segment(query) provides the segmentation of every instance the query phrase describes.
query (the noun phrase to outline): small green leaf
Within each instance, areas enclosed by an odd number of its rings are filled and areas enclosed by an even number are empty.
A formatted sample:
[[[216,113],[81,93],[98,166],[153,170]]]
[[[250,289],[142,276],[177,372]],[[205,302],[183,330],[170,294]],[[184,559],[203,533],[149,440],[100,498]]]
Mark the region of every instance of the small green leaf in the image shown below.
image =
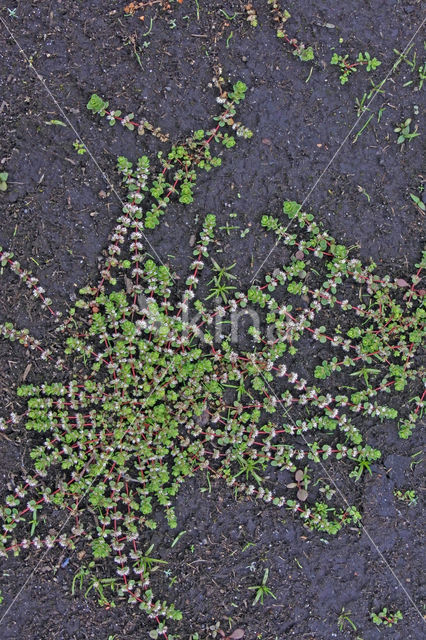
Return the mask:
[[[49,121],[45,121],[45,124],[49,126],[52,125],[56,125],[66,127],[67,125],[63,122],[61,120],[57,120],[53,119]]]

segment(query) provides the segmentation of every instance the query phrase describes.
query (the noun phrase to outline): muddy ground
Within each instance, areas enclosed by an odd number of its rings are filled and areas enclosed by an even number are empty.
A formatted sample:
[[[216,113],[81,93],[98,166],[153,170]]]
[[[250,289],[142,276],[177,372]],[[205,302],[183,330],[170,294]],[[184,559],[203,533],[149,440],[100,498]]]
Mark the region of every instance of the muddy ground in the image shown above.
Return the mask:
[[[370,74],[357,72],[346,86],[340,86],[337,69],[329,64],[333,52],[368,51],[383,63],[371,76],[375,84],[384,78],[411,37],[419,60],[424,56],[421,2],[289,1],[288,34],[314,47],[315,61],[302,63],[276,35],[265,1],[254,1],[260,26],[250,27],[241,1],[185,0],[165,12],[155,5],[126,18],[122,1],[113,0],[2,1],[0,126],[2,166],[9,174],[9,189],[1,195],[0,245],[11,248],[22,264],[30,266],[59,308],[65,309],[75,298],[76,289],[96,278],[98,259],[121,207],[110,186],[119,187],[114,158],[123,153],[133,160],[142,152],[153,155],[168,146],[147,135],[141,140],[121,127],[110,128],[90,116],[84,107],[92,91],[110,100],[110,106],[143,116],[178,140],[200,127],[207,128],[218,109],[210,83],[217,63],[232,81],[243,80],[250,87],[240,111],[242,121],[254,131],[254,137],[223,153],[222,167],[199,177],[193,206],[172,205],[163,224],[150,237],[156,252],[184,277],[191,257],[190,237],[197,228],[197,216],[214,212],[220,225],[235,224],[228,214],[236,212],[241,229],[250,228],[245,238],[223,231],[219,238],[228,263],[236,262],[241,285],[248,285],[274,241],[259,228],[261,213],[279,213],[283,199],[303,201],[339,240],[355,246],[364,260],[374,259],[382,272],[408,278],[423,246],[425,218],[409,197],[422,185],[422,135],[400,150],[393,128],[409,116],[424,133],[423,94],[408,64],[402,63],[359,123],[354,101],[370,88]],[[158,556],[168,561],[167,574],[158,572],[158,590],[184,612],[184,620],[175,627],[182,640],[219,622],[224,631],[242,627],[248,640],[358,638],[423,639],[421,550],[423,523],[420,504],[409,507],[394,499],[394,488],[421,490],[421,464],[413,465],[412,455],[421,449],[419,430],[406,442],[385,424],[371,427],[370,441],[384,452],[372,475],[364,475],[357,489],[365,530],[346,530],[333,538],[308,532],[286,512],[254,502],[235,502],[231,491],[218,482],[202,494],[203,479],[188,482],[177,499],[178,531],[186,531],[174,549],[169,548],[176,534],[163,525],[152,536]],[[143,613],[122,603],[107,611],[98,606],[94,597],[70,596],[71,581],[82,561],[72,556],[67,566],[55,550],[26,582],[38,560],[35,556],[0,561],[1,616],[23,586],[22,592],[0,624],[0,640],[109,640],[142,640],[151,628]],[[54,327],[6,272],[1,281],[0,319],[13,319],[47,341]],[[41,362],[11,345],[0,344],[2,413],[17,407],[15,391],[30,362],[29,380],[41,380],[46,374]],[[26,463],[31,440],[17,429],[6,437],[0,434],[1,495]],[[384,607],[402,610],[404,620],[391,629],[379,630],[369,619],[369,612]],[[248,587],[259,582],[266,566],[270,568],[269,586],[277,597],[254,609]],[[78,156],[72,145],[78,135],[68,127],[46,123],[67,116],[96,159],[98,168],[87,153]],[[370,113],[385,107],[379,123],[376,115],[354,144],[354,138]],[[347,624],[340,632],[337,619],[344,606],[358,630]]]

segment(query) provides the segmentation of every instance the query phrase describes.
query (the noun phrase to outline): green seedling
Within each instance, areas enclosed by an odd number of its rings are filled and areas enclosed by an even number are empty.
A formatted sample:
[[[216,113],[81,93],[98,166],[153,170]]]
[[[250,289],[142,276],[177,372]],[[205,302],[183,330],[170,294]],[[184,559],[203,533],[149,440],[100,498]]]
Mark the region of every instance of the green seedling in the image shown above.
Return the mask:
[[[286,23],[291,17],[291,15],[287,9],[282,10],[278,1],[279,0],[268,0],[272,17],[276,30],[276,36],[293,47],[293,54],[303,62],[308,62],[314,59],[314,52],[312,46],[306,46],[303,42],[299,42],[296,38],[289,36],[286,30]]]
[[[410,196],[412,200],[418,209],[423,213],[426,211],[426,206],[424,202],[416,195],[412,193],[410,193]]]
[[[213,267],[213,271],[218,275],[214,275],[212,279],[207,283],[213,285],[210,288],[210,295],[206,297],[206,301],[212,298],[221,298],[226,303],[231,292],[237,288],[227,283],[231,280],[236,280],[236,276],[231,274],[231,270],[235,267],[236,263],[234,263],[227,267],[222,267],[212,258]]]
[[[253,590],[256,592],[254,602],[253,600],[252,606],[255,606],[259,601],[263,606],[264,602],[264,597],[269,596],[276,599],[276,597],[269,587],[266,584],[268,580],[269,573],[269,569],[266,567],[261,584],[249,587],[248,586],[249,590]]]
[[[357,141],[360,136],[368,126],[373,118],[375,114],[373,112],[368,118],[364,124],[354,137],[353,142],[353,143],[357,142]]]
[[[68,125],[61,120],[53,119],[49,121],[47,121],[44,123],[48,126],[60,126],[65,127]]]
[[[367,192],[365,188],[360,185],[357,185],[357,188],[360,193],[366,197],[369,203],[370,203],[371,199],[371,197]]]
[[[6,191],[8,187],[7,183],[8,177],[9,174],[6,172],[0,172],[0,191]]]
[[[332,487],[328,484],[323,485],[325,486],[320,487],[319,492],[323,494],[326,498],[327,500],[331,500],[335,493],[336,493],[336,489],[330,488]]]
[[[418,497],[415,491],[413,490],[409,490],[403,491],[395,489],[394,492],[394,496],[399,500],[411,506],[417,505]]]
[[[403,52],[399,52],[397,49],[393,49],[394,53],[399,56],[399,60],[404,62],[413,70],[415,69],[416,65],[416,52],[414,52],[413,59],[413,60],[408,59],[408,55],[414,44],[411,44],[404,54]]]
[[[187,533],[185,529],[184,531],[179,532],[179,533],[174,539],[172,542],[171,547],[172,548],[177,544],[182,537],[183,536]]]
[[[76,140],[73,144],[74,149],[76,150],[78,155],[82,155],[86,153],[87,150],[85,145],[81,142],[78,140]]]
[[[358,629],[350,617],[352,615],[350,611],[346,611],[344,607],[342,607],[342,609],[339,615],[338,620],[338,627],[340,632],[344,632],[343,631],[348,623],[355,632]]]
[[[259,485],[261,482],[261,476],[259,475],[262,470],[264,465],[258,460],[255,460],[251,458],[244,458],[239,454],[236,459],[240,466],[240,471],[233,477],[237,478],[244,474],[247,481],[249,481],[252,477]]]
[[[368,94],[364,93],[361,99],[356,98],[355,101],[357,116],[359,117],[365,112],[369,110],[367,106],[366,107],[366,103],[368,99]]]
[[[408,118],[400,124],[395,128],[394,127],[394,132],[398,133],[397,144],[401,145],[408,141],[410,141],[421,134],[417,131],[417,125],[415,125],[414,131],[410,131],[410,127],[412,122],[412,118]]]
[[[240,13],[236,12],[234,12],[234,14],[232,16],[225,11],[223,8],[219,9],[219,12],[223,14],[226,20],[231,21],[232,21],[237,17],[235,16],[241,15]]]
[[[297,495],[297,499],[303,502],[307,500],[308,496],[308,486],[310,482],[310,477],[308,474],[308,467],[305,467],[304,470],[298,469],[295,473],[295,482],[290,483],[285,486],[290,489],[294,488],[298,488]]]
[[[377,369],[369,367],[363,367],[358,371],[356,371],[350,374],[351,377],[360,377],[362,376],[364,380],[367,387],[370,387],[369,376],[374,376],[380,373],[380,369]]]
[[[402,620],[403,616],[400,609],[393,613],[389,611],[385,606],[378,614],[371,612],[370,616],[373,622],[378,626],[383,625],[387,627],[391,627],[398,623],[398,621]]]
[[[423,455],[423,451],[421,450],[411,456],[410,470],[413,471],[417,465],[422,463],[423,461],[423,457],[419,457]]]
[[[152,543],[145,553],[139,559],[137,565],[137,569],[142,571],[144,573],[150,573],[154,570],[160,568],[156,565],[163,564],[167,564],[167,561],[162,560],[157,558],[154,558],[150,555],[154,547]]]
[[[227,235],[229,236],[231,231],[239,229],[241,227],[234,225],[229,225],[228,221],[226,224],[226,225],[219,227],[219,230],[222,230],[226,231]]]
[[[340,73],[340,83],[343,85],[347,83],[351,75],[356,72],[358,67],[363,66],[365,67],[367,72],[370,72],[376,69],[381,63],[378,59],[374,57],[372,58],[368,52],[362,53],[360,52],[357,57],[355,62],[351,63],[349,61],[349,54],[341,55],[335,52],[332,56],[330,63],[339,67]]]

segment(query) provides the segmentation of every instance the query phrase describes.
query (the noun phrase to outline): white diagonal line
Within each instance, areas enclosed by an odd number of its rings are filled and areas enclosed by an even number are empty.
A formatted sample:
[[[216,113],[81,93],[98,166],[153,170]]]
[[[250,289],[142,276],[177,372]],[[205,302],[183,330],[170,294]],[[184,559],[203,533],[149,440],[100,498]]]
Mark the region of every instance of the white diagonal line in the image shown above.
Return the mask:
[[[35,68],[33,64],[26,54],[19,42],[3,18],[0,15],[0,20],[6,30],[16,45],[28,65],[42,85],[44,89],[55,105],[68,125],[76,136],[80,143],[83,144],[88,154],[110,189],[114,194],[123,208],[127,203],[123,201],[120,195],[117,191],[107,175],[100,166],[96,158],[75,127],[47,85],[46,81]],[[142,232],[143,237],[152,252],[160,263],[164,266],[165,265],[161,258],[144,233]]]
[[[357,127],[364,114],[363,112],[355,121],[335,152],[322,171],[304,198],[300,206],[301,210],[312,194],[339,154],[356,127]],[[403,51],[398,58],[397,62],[393,65],[382,81],[382,87],[386,82],[396,69],[399,63],[402,60],[413,41],[422,28],[426,21],[425,17],[420,25],[416,30],[408,42]],[[251,285],[255,281],[256,277],[274,252],[280,242],[280,237],[274,245],[259,267],[251,280]],[[378,94],[377,91],[365,106],[365,112],[376,98]],[[285,229],[285,232],[291,224],[291,220]]]
[[[361,520],[360,526],[379,556],[398,584],[413,607],[417,612],[424,623],[425,621],[423,615],[419,608],[406,588],[379,548],[372,536]],[[341,499],[347,507],[351,506],[349,502],[323,463],[320,458],[319,464],[323,472],[331,483],[332,483]],[[275,399],[279,402],[279,399],[268,381],[264,376],[263,371],[258,371]],[[288,411],[286,407],[282,407],[286,415],[292,423],[294,427],[297,427],[296,423]],[[310,445],[305,436],[302,430],[299,434],[309,449]]]

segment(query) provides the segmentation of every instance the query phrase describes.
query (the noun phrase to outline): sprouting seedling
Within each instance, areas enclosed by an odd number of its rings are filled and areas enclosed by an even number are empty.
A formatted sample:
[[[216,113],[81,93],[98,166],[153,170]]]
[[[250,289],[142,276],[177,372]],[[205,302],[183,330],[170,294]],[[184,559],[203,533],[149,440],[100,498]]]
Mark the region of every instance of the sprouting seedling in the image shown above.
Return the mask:
[[[220,282],[222,279],[229,280],[235,280],[237,277],[230,273],[233,268],[234,268],[236,264],[235,262],[231,265],[227,267],[221,267],[213,258],[212,260],[213,265],[213,269],[217,274],[217,278],[218,278]]]
[[[167,564],[167,561],[156,558],[151,557],[151,553],[154,547],[152,543],[143,556],[140,557],[138,561],[138,568],[146,572],[150,572],[158,568],[158,564]]]
[[[349,374],[352,378],[353,376],[358,377],[363,377],[366,385],[368,387],[370,387],[369,376],[372,375],[376,375],[380,373],[380,370],[378,369],[373,368],[369,367],[362,367],[361,369],[350,374]]]
[[[417,131],[417,124],[414,128],[414,131],[410,131],[410,127],[412,122],[412,118],[407,118],[404,122],[400,123],[394,130],[394,132],[398,133],[397,144],[401,145],[407,141],[409,141],[414,138],[421,134]]]
[[[371,611],[370,616],[374,623],[379,626],[383,624],[384,626],[391,627],[396,624],[400,619],[401,621],[403,617],[400,609],[393,613],[389,611],[386,606],[377,614]]]
[[[0,191],[6,191],[8,187],[7,183],[8,177],[9,174],[6,172],[1,172],[0,175]]]
[[[214,277],[209,284],[213,283],[212,287],[210,287],[210,295],[206,297],[206,301],[212,298],[221,298],[226,304],[228,301],[228,297],[233,289],[235,291],[235,287],[228,285],[225,283],[220,281],[218,277]]]
[[[247,481],[250,479],[250,476],[254,478],[256,482],[260,485],[262,480],[258,472],[261,472],[262,466],[261,462],[259,460],[255,460],[251,458],[244,458],[240,455],[238,455],[237,460],[240,465],[241,469],[234,477],[236,478],[244,474]]]
[[[419,80],[418,90],[421,90],[423,86],[423,84],[426,79],[426,63],[423,63],[425,64],[419,66],[418,70]]]
[[[409,506],[413,506],[417,504],[418,498],[417,493],[413,490],[408,490],[404,491],[395,489],[394,491],[394,495],[399,501],[404,502]]]
[[[361,99],[357,98],[355,99],[355,103],[357,114],[358,118],[359,117],[365,112],[371,110],[366,106],[366,102],[368,98],[368,94],[365,92],[362,97]]]
[[[344,607],[342,607],[341,611],[338,618],[338,628],[341,633],[344,629],[347,623],[351,626],[354,631],[358,630],[356,626],[350,617],[352,615],[350,611],[346,611]]]
[[[365,188],[360,185],[357,185],[357,188],[359,192],[367,198],[368,202],[372,201],[371,200],[371,197],[367,192]]]
[[[331,64],[339,67],[340,71],[340,82],[343,86],[349,79],[350,75],[357,71],[358,66],[365,66],[367,72],[370,72],[376,69],[381,63],[377,58],[373,57],[372,58],[368,52],[360,52],[357,57],[355,62],[351,63],[349,60],[349,55],[347,54],[343,56],[336,53],[334,53],[330,61]]]
[[[86,148],[84,144],[78,140],[76,140],[73,144],[73,146],[79,156],[85,154],[87,149]]]
[[[358,63],[366,65],[366,70],[369,72],[376,69],[377,67],[381,65],[381,63],[378,59],[374,57],[372,58],[368,52],[365,52],[364,54],[360,52],[358,55],[357,60]]]
[[[206,297],[206,300],[213,298],[221,298],[226,303],[231,292],[236,288],[226,283],[231,280],[235,280],[237,277],[229,272],[235,267],[236,262],[227,267],[222,267],[212,258],[213,269],[216,273],[208,283],[213,285],[210,288],[210,295]]]
[[[295,482],[290,483],[285,486],[288,488],[298,488],[297,495],[297,499],[303,502],[307,500],[308,494],[307,488],[310,482],[310,478],[308,474],[308,466],[303,469],[305,470],[299,469],[295,472]]]
[[[293,55],[297,56],[301,61],[306,62],[310,61],[314,59],[314,52],[312,46],[306,46],[303,42],[299,42],[296,38],[290,38],[286,30],[286,23],[291,17],[291,15],[287,9],[281,9],[277,0],[268,0],[268,4],[270,5],[271,14],[276,27],[276,34],[278,38],[282,39],[293,47]]]
[[[412,200],[421,213],[425,213],[426,211],[426,206],[424,202],[416,195],[412,193],[410,193],[410,196]]]
[[[270,596],[276,600],[276,597],[270,588],[266,584],[268,580],[269,573],[269,569],[266,567],[261,584],[249,587],[248,586],[249,590],[255,590],[256,592],[255,598],[252,604],[254,607],[259,601],[263,605],[265,596]]]
[[[323,494],[327,499],[328,500],[330,500],[336,492],[336,490],[332,488],[331,488],[329,484],[325,484],[324,486],[320,487],[319,492]]]

